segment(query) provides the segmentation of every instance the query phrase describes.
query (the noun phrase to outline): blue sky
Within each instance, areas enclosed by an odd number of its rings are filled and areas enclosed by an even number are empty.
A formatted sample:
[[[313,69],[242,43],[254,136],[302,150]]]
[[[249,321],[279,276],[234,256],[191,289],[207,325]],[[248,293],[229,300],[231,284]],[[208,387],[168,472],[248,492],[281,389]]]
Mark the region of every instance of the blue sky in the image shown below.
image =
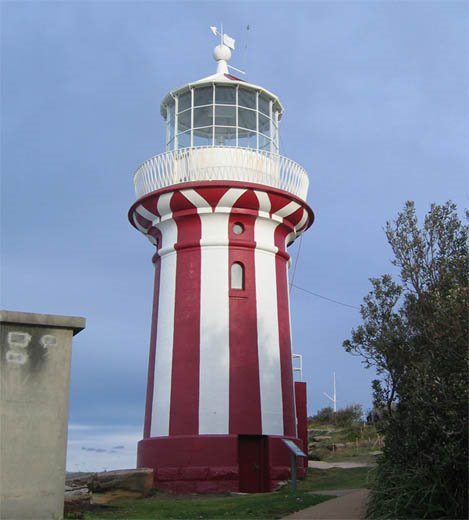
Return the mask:
[[[301,164],[310,174],[309,202],[317,215],[315,225],[290,250],[296,267],[294,285],[356,307],[370,288],[368,278],[392,271],[391,254],[382,229],[386,221],[395,217],[407,199],[414,199],[421,216],[432,202],[456,201],[461,212],[468,204],[469,75],[467,29],[469,22],[469,2],[312,2],[116,2],[104,1],[66,2],[2,2],[2,221],[2,307],[11,310],[86,316],[87,328],[74,340],[70,405],[69,469],[99,469],[134,465],[135,445],[142,432],[152,294],[152,249],[148,241],[127,223],[127,211],[134,200],[132,174],[142,161],[164,151],[164,126],[159,113],[159,104],[167,91],[215,72],[212,50],[216,42],[208,27],[223,22],[226,32],[238,40],[231,64],[248,70],[247,79],[277,94],[286,108],[281,125],[281,153]],[[310,414],[329,404],[323,392],[332,393],[332,372],[337,374],[338,407],[354,403],[370,407],[372,372],[364,370],[359,360],[345,353],[340,344],[361,321],[357,311],[292,288],[291,301],[294,352],[302,354]]]

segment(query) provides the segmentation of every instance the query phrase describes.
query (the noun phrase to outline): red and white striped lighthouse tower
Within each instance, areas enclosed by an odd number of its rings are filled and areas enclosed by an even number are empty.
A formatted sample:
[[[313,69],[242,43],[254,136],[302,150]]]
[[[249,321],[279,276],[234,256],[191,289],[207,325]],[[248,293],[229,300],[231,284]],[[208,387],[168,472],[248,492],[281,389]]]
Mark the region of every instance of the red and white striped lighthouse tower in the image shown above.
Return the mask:
[[[222,35],[222,43],[215,48],[216,74],[174,90],[165,97],[160,110],[166,123],[166,152],[149,159],[134,174],[137,199],[129,211],[130,222],[157,247],[153,259],[155,267],[154,297],[144,432],[138,447],[138,467],[154,467],[156,487],[176,491],[269,491],[279,481],[289,477],[290,455],[281,440],[291,439],[301,446],[297,433],[289,309],[287,246],[312,224],[314,214],[305,201],[308,185],[308,175],[299,165],[278,154],[278,125],[283,109],[278,98],[264,88],[241,80],[229,74],[227,64],[235,41]]]

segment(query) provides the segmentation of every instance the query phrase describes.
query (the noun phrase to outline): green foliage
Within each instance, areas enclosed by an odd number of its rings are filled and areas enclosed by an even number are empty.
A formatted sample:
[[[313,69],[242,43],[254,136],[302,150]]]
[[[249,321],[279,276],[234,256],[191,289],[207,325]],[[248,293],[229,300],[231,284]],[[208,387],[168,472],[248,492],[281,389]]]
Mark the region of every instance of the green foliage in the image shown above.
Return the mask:
[[[308,421],[312,424],[329,425],[334,423],[334,413],[332,407],[326,407],[319,410],[316,415],[310,417]]]
[[[468,448],[468,349],[468,228],[461,223],[454,204],[432,205],[423,225],[419,228],[413,202],[407,202],[397,219],[386,226],[386,235],[394,253],[393,265],[399,269],[400,283],[395,282],[389,274],[372,280],[372,290],[364,299],[361,309],[363,324],[352,331],[351,339],[344,342],[344,348],[352,354],[361,356],[365,365],[376,369],[380,379],[373,382],[374,406],[387,411],[381,425],[386,437],[383,456],[379,464],[368,513],[374,518],[467,518]]]
[[[362,421],[363,417],[363,409],[361,405],[357,404],[354,404],[338,410],[335,413],[331,407],[326,407],[319,410],[316,415],[308,418],[308,423],[311,425],[330,425],[335,424],[339,426],[351,426]]]
[[[363,418],[363,409],[361,405],[357,404],[353,404],[341,409],[336,412],[336,424],[339,426],[351,426],[358,423],[362,422]]]

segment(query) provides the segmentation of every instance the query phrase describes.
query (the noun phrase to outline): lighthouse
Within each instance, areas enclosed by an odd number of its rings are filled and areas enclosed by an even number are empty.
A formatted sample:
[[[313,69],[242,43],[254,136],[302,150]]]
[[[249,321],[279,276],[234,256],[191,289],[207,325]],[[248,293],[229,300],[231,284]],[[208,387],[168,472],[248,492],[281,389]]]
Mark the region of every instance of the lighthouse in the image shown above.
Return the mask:
[[[282,440],[288,439],[303,447],[298,435],[293,374],[288,282],[289,255],[286,248],[312,224],[314,215],[307,203],[308,177],[302,166],[279,154],[279,124],[284,109],[277,96],[266,89],[230,74],[228,64],[235,41],[224,34],[213,53],[217,68],[215,74],[168,92],[161,104],[161,114],[166,124],[166,150],[143,163],[134,174],[136,201],[129,210],[130,223],[148,238],[154,249],[154,292],[143,440],[138,445],[137,466],[154,468],[155,487],[178,492],[269,491],[290,476],[290,454]]]

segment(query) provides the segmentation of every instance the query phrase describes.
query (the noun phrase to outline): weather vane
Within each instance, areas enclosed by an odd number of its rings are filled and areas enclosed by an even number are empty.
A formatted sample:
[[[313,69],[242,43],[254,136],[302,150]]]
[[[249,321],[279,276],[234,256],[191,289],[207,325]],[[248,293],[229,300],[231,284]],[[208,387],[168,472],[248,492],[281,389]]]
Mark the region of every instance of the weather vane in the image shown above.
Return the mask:
[[[212,32],[215,36],[220,36],[220,44],[223,44],[230,48],[230,49],[235,50],[235,39],[234,39],[223,32],[223,26],[221,23],[221,27],[219,31],[216,26],[211,26],[210,28]]]
[[[232,69],[244,75],[245,71],[242,70],[227,64],[228,61],[231,57],[231,52],[229,49],[235,50],[235,39],[231,37],[223,32],[223,26],[221,23],[220,30],[215,26],[209,26],[213,34],[220,37],[220,44],[216,47],[214,52],[214,56],[216,60],[219,64],[218,72],[228,72],[228,68]]]

